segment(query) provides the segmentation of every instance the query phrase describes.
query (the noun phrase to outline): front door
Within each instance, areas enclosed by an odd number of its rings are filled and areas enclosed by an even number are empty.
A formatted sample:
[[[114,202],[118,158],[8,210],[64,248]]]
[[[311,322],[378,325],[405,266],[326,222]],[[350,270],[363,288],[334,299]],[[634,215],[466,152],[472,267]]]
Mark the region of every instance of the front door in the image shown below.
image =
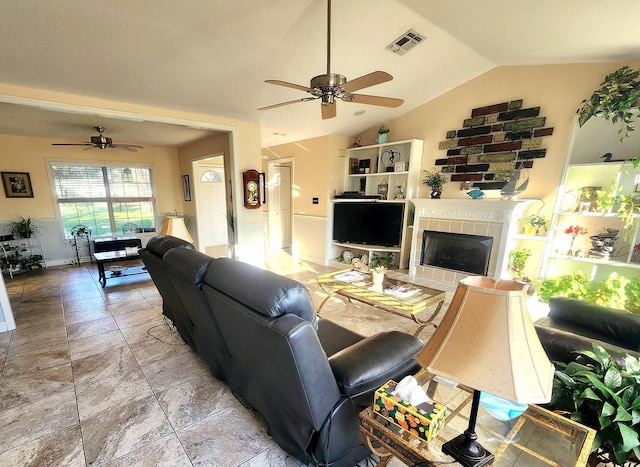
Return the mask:
[[[198,219],[198,228],[199,246],[201,251],[205,251],[206,247],[224,245],[228,245],[227,230],[227,223],[225,193],[224,172],[224,168],[220,166],[198,165],[196,172],[196,188]]]

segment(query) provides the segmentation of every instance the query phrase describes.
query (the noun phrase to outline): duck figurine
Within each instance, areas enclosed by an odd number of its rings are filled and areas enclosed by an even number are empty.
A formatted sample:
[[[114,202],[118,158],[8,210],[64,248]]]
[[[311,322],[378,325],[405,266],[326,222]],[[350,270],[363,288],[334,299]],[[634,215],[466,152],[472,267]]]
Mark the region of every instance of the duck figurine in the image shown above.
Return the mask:
[[[472,198],[473,199],[480,199],[484,196],[484,192],[479,189],[478,187],[467,192],[466,194]]]

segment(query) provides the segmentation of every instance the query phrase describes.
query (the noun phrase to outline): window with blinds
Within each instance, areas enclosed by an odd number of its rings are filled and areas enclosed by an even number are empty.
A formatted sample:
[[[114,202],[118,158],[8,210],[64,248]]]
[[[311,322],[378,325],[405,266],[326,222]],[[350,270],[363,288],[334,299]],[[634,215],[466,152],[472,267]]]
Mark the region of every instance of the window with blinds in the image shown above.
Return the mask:
[[[155,227],[154,198],[151,167],[92,166],[53,162],[51,165],[56,197],[66,235],[70,238],[72,229],[79,224],[87,226],[91,231],[92,236],[122,235],[125,224],[127,233],[131,233],[131,224],[137,225],[137,231],[152,231]]]

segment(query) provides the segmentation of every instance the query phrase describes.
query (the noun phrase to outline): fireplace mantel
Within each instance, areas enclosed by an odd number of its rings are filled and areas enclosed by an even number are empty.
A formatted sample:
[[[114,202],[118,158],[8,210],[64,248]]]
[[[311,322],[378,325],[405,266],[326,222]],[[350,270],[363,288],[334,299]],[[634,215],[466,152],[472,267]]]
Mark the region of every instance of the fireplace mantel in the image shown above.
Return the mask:
[[[535,200],[472,199],[410,199],[415,208],[415,214],[409,268],[410,274],[443,281],[456,283],[470,274],[419,265],[422,242],[422,234],[424,230],[485,235],[493,236],[494,240],[489,267],[489,276],[504,278],[508,278],[508,252],[516,246],[513,237],[517,232],[517,221],[522,215],[526,206]]]

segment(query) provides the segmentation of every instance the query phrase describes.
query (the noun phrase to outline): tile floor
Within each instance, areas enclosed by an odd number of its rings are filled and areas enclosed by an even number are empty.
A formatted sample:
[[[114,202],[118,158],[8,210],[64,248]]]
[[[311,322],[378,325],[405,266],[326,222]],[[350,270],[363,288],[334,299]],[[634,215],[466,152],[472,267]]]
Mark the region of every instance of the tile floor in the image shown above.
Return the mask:
[[[98,283],[95,265],[55,267],[7,279],[7,286],[18,329],[0,334],[0,466],[74,466],[97,465],[120,466],[164,465],[171,466],[300,466],[298,462],[280,449],[267,434],[265,425],[259,416],[236,400],[225,385],[213,378],[205,364],[164,325],[161,313],[161,299],[152,281],[145,275],[109,280],[103,290]],[[411,320],[332,298],[322,311],[324,316],[367,335],[387,329],[398,329],[413,333],[417,327]],[[314,278],[329,269],[280,259],[267,265],[301,281],[311,289],[317,307],[326,295],[315,285]],[[420,336],[425,341],[433,330],[429,326]]]

